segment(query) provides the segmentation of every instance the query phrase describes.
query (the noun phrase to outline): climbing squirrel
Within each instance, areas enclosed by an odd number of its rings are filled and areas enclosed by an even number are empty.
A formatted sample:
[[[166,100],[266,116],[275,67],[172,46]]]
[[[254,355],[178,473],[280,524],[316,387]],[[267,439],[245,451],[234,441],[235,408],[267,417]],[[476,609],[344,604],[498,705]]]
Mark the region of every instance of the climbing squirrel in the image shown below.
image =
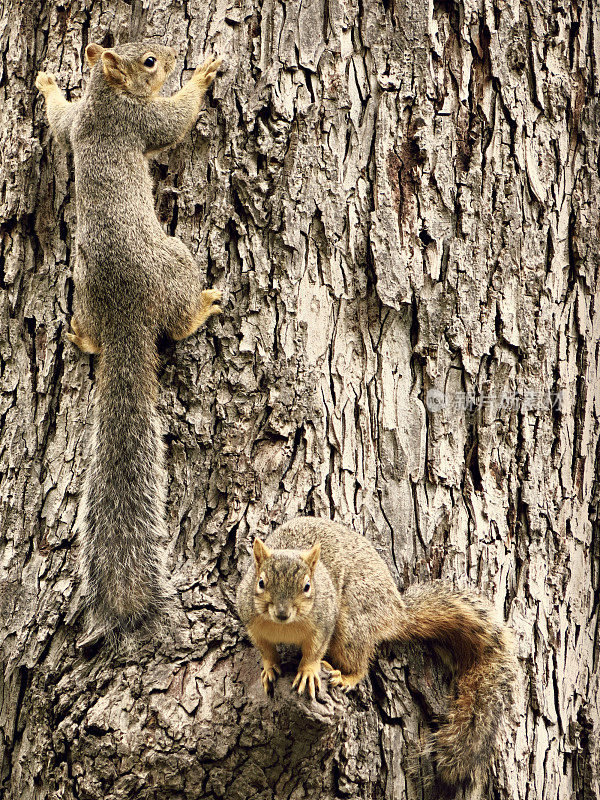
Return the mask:
[[[74,313],[68,338],[85,352],[99,355],[91,456],[78,517],[83,596],[88,609],[89,631],[110,634],[134,629],[165,611],[168,598],[164,569],[166,480],[160,420],[156,408],[157,384],[157,337],[162,331],[176,341],[192,335],[207,318],[220,312],[220,290],[201,290],[201,275],[193,256],[180,239],[165,234],[155,214],[148,156],[182,140],[197,119],[205,92],[214,79],[222,59],[207,58],[178,92],[169,98],[157,96],[175,62],[175,50],[152,42],[125,44],[106,49],[98,44],[87,45],[85,55],[92,72],[81,101],[67,102],[52,75],[40,71],[35,84],[44,95],[49,123],[58,142],[73,149],[77,216]]]
[[[378,645],[385,641],[430,642],[449,652],[455,673],[456,695],[446,720],[434,735],[432,745],[441,778],[449,785],[481,780],[486,775],[502,715],[512,705],[516,668],[510,636],[504,624],[496,621],[491,605],[474,594],[454,591],[439,582],[413,587],[401,596],[385,563],[366,539],[346,527],[326,519],[300,517],[283,524],[264,542],[256,537],[253,547],[255,565],[244,575],[237,593],[238,614],[263,659],[262,682],[267,694],[281,668],[276,646],[279,642],[300,646],[302,655],[293,685],[302,694],[307,686],[311,698],[320,687],[321,665],[329,672],[329,683],[349,690],[365,677]]]

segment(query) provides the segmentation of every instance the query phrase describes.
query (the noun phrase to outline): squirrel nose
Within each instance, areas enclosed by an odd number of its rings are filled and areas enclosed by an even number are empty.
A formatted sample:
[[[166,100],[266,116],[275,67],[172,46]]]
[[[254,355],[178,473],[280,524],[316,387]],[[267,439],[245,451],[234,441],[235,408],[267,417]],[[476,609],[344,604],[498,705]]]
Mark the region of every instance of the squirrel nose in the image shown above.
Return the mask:
[[[290,611],[284,607],[277,607],[275,610],[275,615],[278,620],[285,621],[290,618]]]

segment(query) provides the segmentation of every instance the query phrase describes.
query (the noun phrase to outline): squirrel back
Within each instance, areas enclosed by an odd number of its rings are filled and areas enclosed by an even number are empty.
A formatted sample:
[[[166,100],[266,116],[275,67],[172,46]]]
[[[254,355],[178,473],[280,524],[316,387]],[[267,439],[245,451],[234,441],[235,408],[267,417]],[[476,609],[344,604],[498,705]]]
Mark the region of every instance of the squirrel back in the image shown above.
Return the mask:
[[[457,695],[446,719],[433,736],[432,746],[441,778],[450,785],[486,776],[503,714],[511,706],[516,669],[510,636],[504,624],[498,621],[490,604],[473,593],[455,591],[440,582],[417,586],[400,595],[387,567],[368,540],[344,526],[326,519],[302,517],[283,524],[263,542],[255,539],[255,564],[243,578],[238,593],[238,612],[263,657],[263,685],[269,689],[279,665],[274,646],[283,641],[299,644],[303,654],[296,683],[320,686],[318,672],[321,664],[330,671],[330,683],[349,690],[365,676],[378,647],[383,641],[428,642],[447,650],[455,675]],[[281,602],[283,586],[293,615],[293,626],[272,612]],[[314,630],[313,636],[290,636],[293,627],[300,631]],[[307,554],[319,550],[318,558],[311,570]],[[318,568],[326,570],[326,581],[321,580]]]

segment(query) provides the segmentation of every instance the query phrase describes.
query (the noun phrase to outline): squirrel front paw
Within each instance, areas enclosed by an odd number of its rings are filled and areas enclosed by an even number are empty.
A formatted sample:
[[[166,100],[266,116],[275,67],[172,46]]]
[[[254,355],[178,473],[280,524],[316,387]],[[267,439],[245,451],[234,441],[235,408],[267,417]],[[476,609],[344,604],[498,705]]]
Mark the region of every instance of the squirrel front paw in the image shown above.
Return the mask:
[[[36,78],[35,83],[37,89],[45,95],[53,88],[57,87],[56,81],[53,75],[45,72],[39,72]]]
[[[205,89],[211,84],[216,76],[218,70],[224,59],[218,56],[215,60],[210,55],[201,66],[196,68],[192,79]]]
[[[300,665],[292,685],[292,689],[297,687],[298,694],[302,694],[308,684],[308,689],[311,699],[315,700],[315,689],[321,690],[320,670],[321,666],[321,661],[314,661],[303,666]]]
[[[270,694],[277,676],[281,674],[281,669],[279,663],[263,662],[263,668],[261,674],[261,679],[264,690],[266,694]]]

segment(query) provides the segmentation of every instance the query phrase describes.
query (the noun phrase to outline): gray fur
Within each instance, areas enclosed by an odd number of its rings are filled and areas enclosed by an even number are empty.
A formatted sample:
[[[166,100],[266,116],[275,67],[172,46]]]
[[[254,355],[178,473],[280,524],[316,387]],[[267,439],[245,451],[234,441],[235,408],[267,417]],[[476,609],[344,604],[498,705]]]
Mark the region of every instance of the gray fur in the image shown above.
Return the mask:
[[[91,627],[109,631],[134,629],[164,609],[167,598],[164,564],[166,479],[160,421],[156,409],[156,336],[163,330],[175,340],[191,335],[206,318],[219,312],[220,291],[201,291],[201,277],[193,256],[179,239],[166,235],[156,217],[147,157],[155,151],[179,142],[193,126],[206,90],[214,78],[221,60],[208,59],[187,84],[170,99],[156,96],[174,65],[174,50],[151,43],[134,43],[107,50],[92,44],[85,51],[93,72],[80,102],[67,103],[52,77],[41,72],[35,83],[45,96],[49,121],[56,138],[74,153],[77,219],[74,314],[70,339],[88,353],[100,353],[91,459],[79,512],[80,563],[85,601],[90,611]]]

